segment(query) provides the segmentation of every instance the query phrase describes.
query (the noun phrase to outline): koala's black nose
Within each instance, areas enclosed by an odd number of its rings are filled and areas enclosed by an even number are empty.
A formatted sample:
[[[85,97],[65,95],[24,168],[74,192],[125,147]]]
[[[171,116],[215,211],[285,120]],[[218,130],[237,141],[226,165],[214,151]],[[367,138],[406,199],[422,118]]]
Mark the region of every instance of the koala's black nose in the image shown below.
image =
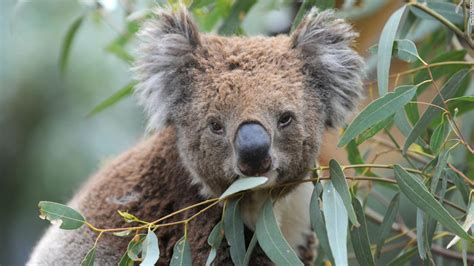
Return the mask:
[[[235,137],[235,147],[237,155],[238,167],[243,174],[247,176],[254,176],[265,173],[271,168],[271,159],[269,152],[271,143],[270,136],[261,124],[253,122],[254,123],[246,123],[240,126]]]

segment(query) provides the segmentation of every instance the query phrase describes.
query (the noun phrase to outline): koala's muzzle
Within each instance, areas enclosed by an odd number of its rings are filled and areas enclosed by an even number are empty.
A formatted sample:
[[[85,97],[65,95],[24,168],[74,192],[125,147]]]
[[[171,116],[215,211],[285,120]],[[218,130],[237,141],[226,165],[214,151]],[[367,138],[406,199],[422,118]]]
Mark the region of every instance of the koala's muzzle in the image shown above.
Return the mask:
[[[246,123],[241,125],[238,129],[234,142],[237,158],[238,168],[245,176],[256,176],[260,174],[263,174],[269,171],[272,163],[271,158],[269,153],[271,144],[270,136],[261,124],[253,122],[251,123]]]

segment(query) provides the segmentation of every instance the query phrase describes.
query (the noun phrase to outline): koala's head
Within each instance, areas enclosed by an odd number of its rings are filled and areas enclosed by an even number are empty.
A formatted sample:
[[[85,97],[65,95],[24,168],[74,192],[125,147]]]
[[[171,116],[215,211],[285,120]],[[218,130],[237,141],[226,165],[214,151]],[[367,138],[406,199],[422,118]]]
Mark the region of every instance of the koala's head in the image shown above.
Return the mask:
[[[194,181],[203,185],[205,193],[219,196],[237,177],[265,176],[270,178],[270,184],[287,182],[304,178],[315,162],[324,129],[339,127],[356,106],[362,95],[362,60],[351,47],[357,35],[343,20],[334,18],[334,13],[312,10],[290,36],[264,37],[223,37],[200,33],[184,8],[178,11],[156,11],[156,18],[147,23],[139,36],[141,40],[140,55],[135,68],[139,82],[136,92],[149,117],[150,127],[158,130],[171,125],[176,128],[179,153]]]

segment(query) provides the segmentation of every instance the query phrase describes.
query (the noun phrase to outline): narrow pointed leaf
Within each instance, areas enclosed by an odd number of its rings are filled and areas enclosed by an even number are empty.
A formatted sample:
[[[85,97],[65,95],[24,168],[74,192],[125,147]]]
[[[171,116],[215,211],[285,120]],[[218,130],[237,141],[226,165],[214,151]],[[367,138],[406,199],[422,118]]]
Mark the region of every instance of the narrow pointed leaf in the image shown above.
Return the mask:
[[[433,196],[422,183],[398,165],[394,166],[395,177],[400,188],[400,189],[414,205],[421,209],[431,217],[437,220],[446,227],[462,238],[467,240],[471,240],[471,237],[467,234],[453,217]]]
[[[351,239],[353,248],[359,265],[365,265],[370,266],[375,264],[371,251],[370,242],[369,238],[368,233],[364,210],[361,204],[357,198],[353,198],[352,203],[358,219],[360,225],[358,228],[354,227],[351,231]]]
[[[438,156],[438,160],[436,166],[435,171],[431,180],[431,185],[430,189],[432,193],[435,193],[437,189],[439,181],[444,170],[447,165],[450,149],[449,149],[442,151],[440,155]]]
[[[392,228],[392,224],[394,223],[398,211],[400,200],[400,195],[398,192],[393,198],[390,203],[385,214],[384,218],[379,230],[380,230],[378,235],[375,255],[377,258],[380,257],[381,250],[385,241],[385,240],[388,236]]]
[[[97,105],[89,112],[87,116],[90,117],[100,112],[117,103],[121,100],[130,95],[132,95],[134,86],[136,85],[136,81],[133,81],[128,84],[103,101]]]
[[[221,244],[224,234],[223,224],[221,220],[220,222],[219,222],[215,225],[208,238],[208,243],[211,247],[211,250],[206,262],[206,266],[210,266],[214,260],[217,254],[217,251]]]
[[[247,178],[242,178],[237,180],[233,183],[227,189],[220,197],[220,199],[222,199],[239,192],[255,188],[267,182],[269,178],[263,177],[249,177]]]
[[[224,215],[224,227],[225,237],[230,247],[230,252],[232,260],[235,265],[243,265],[243,260],[245,256],[246,251],[245,246],[244,225],[241,217],[240,212],[239,204],[240,198],[236,199],[232,199],[227,201],[226,207]]]
[[[122,256],[118,264],[118,266],[134,266],[134,262],[133,260],[129,258],[128,253],[129,252],[125,252]]]
[[[82,24],[84,20],[85,16],[81,15],[75,20],[73,22],[70,26],[63,41],[61,49],[59,66],[60,68],[61,73],[64,73],[66,69],[72,44],[78,30]]]
[[[398,256],[387,264],[390,266],[397,266],[406,265],[416,253],[417,249],[415,248],[411,248]]]
[[[96,256],[96,248],[94,247],[91,249],[90,249],[84,258],[81,263],[81,266],[92,266],[94,265],[94,261]]]
[[[425,244],[424,229],[425,219],[423,211],[421,209],[417,208],[416,217],[416,228],[417,244],[417,248],[419,255],[422,260],[426,260],[427,257],[425,248]]]
[[[158,240],[155,233],[151,230],[148,230],[147,236],[146,237],[143,242],[142,255],[143,260],[140,264],[140,266],[151,266],[155,265],[159,258],[160,254],[158,243]]]
[[[324,186],[323,195],[323,211],[326,224],[326,228],[330,247],[336,265],[348,265],[347,248],[347,240],[348,218],[347,211],[339,194],[335,189],[331,181],[330,181]]]
[[[49,220],[53,225],[59,225],[59,228],[67,230],[73,230],[81,227],[85,223],[85,219],[80,213],[73,209],[65,205],[53,202],[46,201],[42,201],[37,205],[40,209],[40,218]]]
[[[371,103],[358,114],[347,128],[341,138],[338,144],[339,147],[346,145],[351,140],[368,128],[372,126],[394,114],[405,106],[413,97],[416,93],[416,86],[400,86],[393,92],[387,94]]]
[[[129,236],[132,231],[130,230],[123,230],[125,231],[121,231],[112,233],[113,235],[121,237]]]
[[[446,139],[450,132],[450,128],[449,123],[443,120],[435,129],[430,139],[430,147],[434,154],[439,154],[441,146]]]
[[[362,132],[356,140],[356,144],[359,145],[371,138],[383,129],[390,128],[394,118],[393,115],[379,122]]]
[[[445,171],[447,175],[448,175],[450,179],[455,185],[457,189],[461,195],[465,204],[468,205],[470,199],[469,198],[470,189],[466,183],[457,173],[450,169],[446,169]]]
[[[250,262],[251,257],[254,249],[258,241],[256,233],[254,233],[252,237],[248,247],[245,255],[243,264],[244,266],[248,266]]]
[[[403,148],[403,151],[405,154],[409,147],[426,129],[429,125],[432,120],[441,112],[441,109],[431,106],[429,106],[415,125],[409,135],[408,135]],[[442,99],[448,99],[452,97],[456,93],[459,88],[459,86],[463,80],[470,71],[466,69],[462,69],[454,74],[444,85],[440,91],[443,98],[439,95],[436,96],[432,102],[433,105],[442,106]]]
[[[330,175],[332,183],[334,187],[339,194],[343,202],[348,214],[349,218],[354,226],[358,227],[359,223],[357,217],[353,208],[352,201],[347,182],[344,174],[341,167],[336,160],[331,159],[329,163],[330,169]]]
[[[310,206],[310,219],[312,227],[317,236],[320,246],[330,261],[334,264],[334,259],[332,255],[331,249],[329,245],[328,235],[327,233],[326,226],[321,210],[320,206],[321,202],[320,198],[319,198],[321,194],[323,189],[322,184],[319,182],[315,184],[311,199]]]
[[[378,52],[377,56],[378,60],[377,65],[377,73],[378,87],[380,96],[384,96],[388,92],[389,76],[392,53],[392,50],[399,26],[401,24],[402,18],[406,11],[406,6],[404,6],[394,12],[386,23],[382,31],[378,44]]]
[[[304,265],[299,259],[295,252],[284,238],[276,220],[273,210],[273,204],[270,198],[264,204],[258,216],[256,227],[256,233],[259,244],[267,256],[277,265]]]
[[[191,250],[188,242],[186,238],[183,237],[179,240],[178,240],[174,247],[173,251],[172,260],[171,258],[170,266],[187,266],[192,265],[192,259]]]

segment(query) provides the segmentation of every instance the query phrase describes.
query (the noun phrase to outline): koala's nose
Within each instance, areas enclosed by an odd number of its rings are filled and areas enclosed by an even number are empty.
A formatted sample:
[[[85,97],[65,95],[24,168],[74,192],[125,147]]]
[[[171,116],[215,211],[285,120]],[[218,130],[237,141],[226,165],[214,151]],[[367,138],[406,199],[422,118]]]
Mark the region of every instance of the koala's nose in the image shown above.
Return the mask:
[[[237,132],[234,143],[237,155],[238,167],[243,174],[247,176],[254,176],[268,172],[272,162],[269,153],[271,143],[270,136],[261,124],[253,122],[254,123],[246,123],[240,126]]]

